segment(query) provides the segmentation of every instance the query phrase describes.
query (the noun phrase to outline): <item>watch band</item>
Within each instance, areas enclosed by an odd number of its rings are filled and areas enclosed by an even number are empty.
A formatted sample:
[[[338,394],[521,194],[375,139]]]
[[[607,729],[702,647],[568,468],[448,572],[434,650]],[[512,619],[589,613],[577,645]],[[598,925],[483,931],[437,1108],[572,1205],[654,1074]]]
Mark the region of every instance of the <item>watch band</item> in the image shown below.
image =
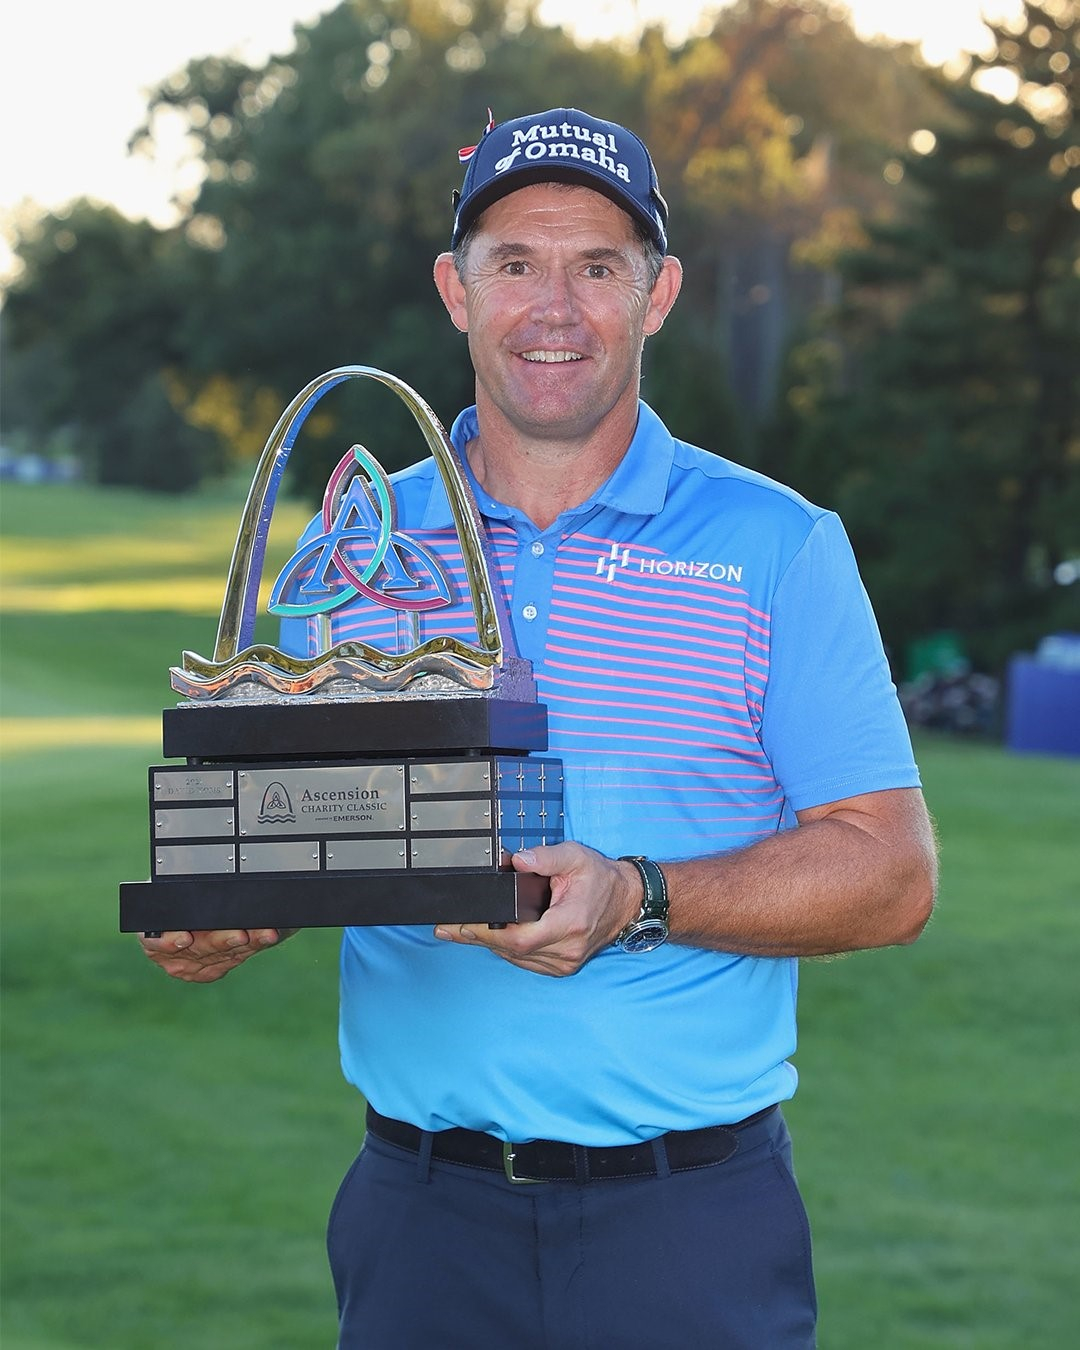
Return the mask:
[[[646,857],[639,855],[622,855],[619,860],[633,863],[643,882],[643,900],[638,916],[627,925],[615,939],[615,943],[628,952],[649,951],[662,944],[668,937],[669,900],[666,879],[658,864]]]

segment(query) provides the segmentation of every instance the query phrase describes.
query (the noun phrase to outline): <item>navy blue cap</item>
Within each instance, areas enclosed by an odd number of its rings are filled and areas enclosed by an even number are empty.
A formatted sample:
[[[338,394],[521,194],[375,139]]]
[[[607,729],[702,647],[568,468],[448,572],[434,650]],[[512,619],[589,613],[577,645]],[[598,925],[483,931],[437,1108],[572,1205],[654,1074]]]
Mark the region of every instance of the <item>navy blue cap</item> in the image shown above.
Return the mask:
[[[496,125],[491,118],[478,145],[459,152],[467,167],[461,190],[454,198],[456,211],[451,243],[454,248],[473,221],[494,201],[529,184],[554,181],[581,185],[605,195],[642,225],[663,255],[667,252],[667,206],[660,192],[656,172],[646,146],[634,133],[615,123],[601,120],[575,109],[560,108],[522,117]]]

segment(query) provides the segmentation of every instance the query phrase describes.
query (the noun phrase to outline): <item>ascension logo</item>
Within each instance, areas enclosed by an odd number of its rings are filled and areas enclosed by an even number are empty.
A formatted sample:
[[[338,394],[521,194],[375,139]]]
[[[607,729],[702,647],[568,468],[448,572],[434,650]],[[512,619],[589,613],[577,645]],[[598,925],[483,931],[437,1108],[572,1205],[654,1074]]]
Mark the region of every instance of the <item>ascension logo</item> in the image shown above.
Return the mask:
[[[267,608],[272,615],[300,617],[333,611],[360,595],[383,607],[404,611],[430,611],[451,603],[448,580],[437,558],[419,542],[396,529],[396,504],[388,477],[380,464],[362,447],[356,444],[333,470],[324,493],[321,517],[323,533],[302,543],[283,568],[274,585]]]
[[[742,564],[649,557],[631,557],[629,546],[621,546],[617,543],[612,543],[607,553],[599,555],[596,561],[595,575],[612,583],[618,570],[630,570],[644,576],[674,576],[741,584],[744,568]]]
[[[265,789],[257,819],[259,823],[281,823],[294,822],[296,818],[287,789],[280,781],[273,781]]]

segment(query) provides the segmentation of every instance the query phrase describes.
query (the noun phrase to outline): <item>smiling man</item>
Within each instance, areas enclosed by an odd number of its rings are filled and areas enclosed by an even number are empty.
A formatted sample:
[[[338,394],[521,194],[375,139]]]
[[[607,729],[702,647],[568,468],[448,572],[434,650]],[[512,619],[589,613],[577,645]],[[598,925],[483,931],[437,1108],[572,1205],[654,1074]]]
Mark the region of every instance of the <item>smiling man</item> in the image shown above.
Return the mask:
[[[443,254],[436,263],[436,284],[456,326],[468,333],[470,353],[477,376],[477,413],[485,434],[470,446],[470,464],[485,487],[488,473],[516,479],[530,461],[546,492],[556,483],[565,502],[575,505],[608,478],[624,455],[636,424],[643,339],[659,330],[678,293],[682,271],[676,259],[662,258],[657,273],[628,214],[589,187],[546,182],[526,185],[489,206],[453,254]]]
[[[795,996],[799,957],[914,941],[930,915],[935,889],[934,845],[915,766],[872,613],[840,522],[779,484],[675,438],[638,396],[643,347],[677,300],[682,268],[667,252],[667,212],[647,149],[631,131],[569,108],[490,125],[469,158],[450,243],[435,265],[435,283],[454,325],[468,336],[477,396],[452,429],[497,554],[518,649],[531,660],[550,721],[550,751],[564,760],[567,842],[514,855],[514,867],[551,877],[552,906],[534,925],[347,929],[341,954],[342,1069],[368,1100],[367,1139],[333,1206],[328,1241],[340,1311],[340,1346],[388,1350],[685,1350],[689,1346],[781,1350],[814,1345],[816,1309],[808,1232],[780,1104],[794,1094]],[[149,956],[175,977],[206,982],[279,939],[274,932],[174,934],[143,940]],[[404,529],[446,530],[450,511],[430,461],[397,476],[399,520]],[[364,622],[344,613],[337,637]]]

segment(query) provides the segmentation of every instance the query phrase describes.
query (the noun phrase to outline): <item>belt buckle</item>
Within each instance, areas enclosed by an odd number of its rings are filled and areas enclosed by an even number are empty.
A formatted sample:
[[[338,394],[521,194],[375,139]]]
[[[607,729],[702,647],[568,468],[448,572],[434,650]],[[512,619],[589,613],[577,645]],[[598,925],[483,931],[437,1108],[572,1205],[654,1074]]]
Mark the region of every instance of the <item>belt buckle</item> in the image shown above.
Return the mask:
[[[502,1144],[503,1165],[506,1177],[509,1182],[516,1185],[524,1185],[543,1184],[542,1179],[537,1178],[517,1176],[514,1171],[514,1161],[516,1156],[514,1143],[505,1141]]]

